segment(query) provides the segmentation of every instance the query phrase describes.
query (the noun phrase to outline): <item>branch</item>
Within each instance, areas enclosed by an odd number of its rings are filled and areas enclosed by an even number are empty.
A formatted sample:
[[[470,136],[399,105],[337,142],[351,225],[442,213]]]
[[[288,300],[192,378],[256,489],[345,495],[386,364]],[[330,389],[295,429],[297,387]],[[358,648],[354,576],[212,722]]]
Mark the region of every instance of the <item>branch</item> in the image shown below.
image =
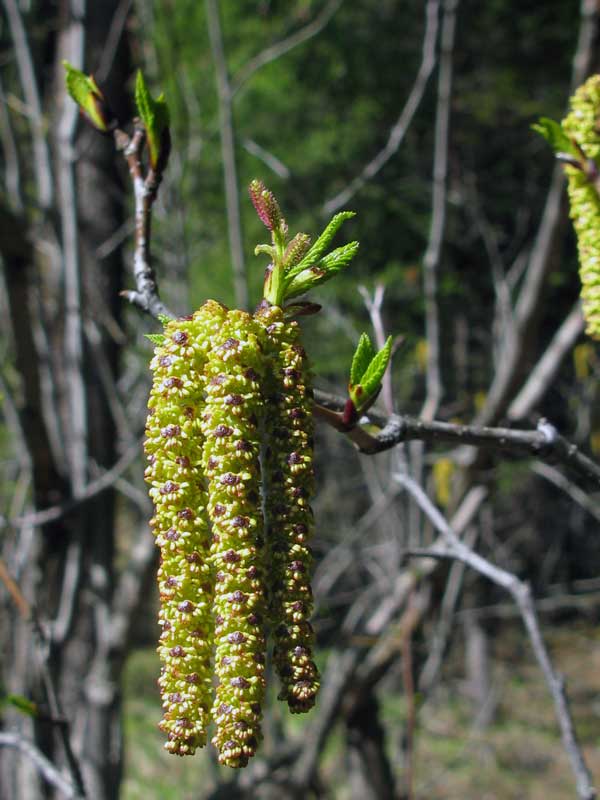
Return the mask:
[[[0,582],[4,583],[22,619],[30,625],[34,639],[35,650],[40,670],[50,714],[50,720],[57,725],[69,771],[73,781],[73,792],[72,797],[85,798],[86,794],[80,767],[71,745],[69,726],[61,710],[57,692],[52,674],[47,662],[47,655],[49,648],[49,643],[38,617],[35,607],[28,602],[17,583],[10,574],[4,562],[0,559]]]
[[[233,77],[229,96],[233,97],[252,76],[257,71],[265,65],[275,60],[321,32],[342,4],[343,0],[330,0],[315,19],[299,30],[264,50],[245,64]]]
[[[367,420],[380,427],[379,432],[374,434],[359,426],[349,429],[342,421],[342,413],[345,403],[344,399],[316,390],[315,395],[316,404],[314,413],[337,430],[347,435],[357,446],[360,452],[369,455],[377,454],[407,441],[416,440],[431,443],[449,442],[458,445],[468,445],[530,455],[551,463],[558,461],[578,472],[582,476],[600,485],[600,466],[579,450],[577,446],[560,435],[554,426],[544,419],[540,419],[536,430],[515,430],[507,428],[455,424],[443,422],[428,422],[406,415],[392,415],[387,418],[375,411],[369,410]]]
[[[81,798],[83,796],[71,782],[64,777],[61,773],[34,744],[15,733],[0,731],[0,747],[10,747],[16,749],[31,760],[48,783],[63,794],[66,798]]]
[[[442,536],[443,546],[430,552],[434,557],[445,557],[462,562],[510,593],[518,607],[536,658],[541,669],[552,697],[564,747],[570,762],[580,800],[594,800],[596,793],[582,752],[577,740],[566,694],[564,678],[554,670],[545,644],[542,637],[529,585],[520,580],[513,574],[495,565],[475,552],[459,538],[439,511],[429,499],[421,487],[406,474],[396,474],[395,479],[408,491]]]
[[[422,50],[422,60],[415,80],[405,105],[390,132],[386,145],[362,170],[345,188],[325,203],[322,207],[321,212],[323,216],[329,217],[348,203],[351,198],[359,191],[366,182],[370,180],[379,172],[398,150],[421,102],[430,76],[434,68],[436,60],[435,53],[435,46],[437,38],[440,0],[428,0],[425,11],[426,19]]]
[[[423,277],[427,352],[426,397],[421,416],[427,421],[432,420],[437,412],[443,391],[440,367],[440,330],[438,300],[438,273],[445,230],[446,213],[450,105],[451,96],[457,0],[444,0],[441,39],[441,50],[435,130],[432,207],[428,244],[423,260]]]
[[[132,137],[120,130],[115,131],[115,142],[118,150],[122,151],[127,162],[134,192],[135,214],[135,231],[134,276],[137,290],[122,291],[121,295],[158,320],[162,315],[171,318],[175,316],[159,298],[158,286],[155,273],[151,265],[150,254],[152,208],[162,176],[150,169],[144,178],[141,157],[145,141],[145,131],[137,126]]]
[[[216,0],[205,0],[210,43],[216,76],[219,113],[219,123],[224,175],[230,251],[231,255],[235,298],[238,308],[244,309],[248,308],[248,288],[244,262],[235,150],[235,146],[232,104],[232,91],[230,85],[221,29],[219,8]]]

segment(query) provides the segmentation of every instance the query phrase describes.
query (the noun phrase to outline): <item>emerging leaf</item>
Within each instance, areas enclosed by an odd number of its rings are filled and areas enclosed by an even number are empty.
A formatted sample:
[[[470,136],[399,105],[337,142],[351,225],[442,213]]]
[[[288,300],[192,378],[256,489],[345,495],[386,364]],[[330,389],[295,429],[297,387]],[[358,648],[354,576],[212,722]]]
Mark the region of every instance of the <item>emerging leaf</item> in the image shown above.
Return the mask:
[[[165,334],[144,334],[145,337],[155,345],[158,346],[162,345],[165,339]]]
[[[315,264],[299,272],[292,270],[284,276],[285,291],[283,296],[286,300],[302,294],[327,281],[349,264],[358,250],[359,243],[355,241],[342,246],[323,258]],[[305,263],[306,258],[300,263]]]
[[[66,71],[66,85],[69,95],[78,105],[81,111],[96,129],[104,133],[108,133],[112,126],[112,116],[103,94],[92,76],[86,75],[63,59],[63,65]]]
[[[369,337],[366,333],[362,333],[357,346],[352,362],[350,374],[350,386],[360,383],[361,379],[375,355],[374,349]]]
[[[301,261],[296,265],[290,268],[287,273],[286,277],[290,278],[315,264],[324,254],[333,238],[345,220],[355,217],[355,212],[345,211],[339,213],[334,216],[321,235]]]
[[[358,358],[361,347],[362,337],[353,360],[349,390],[350,398],[358,414],[367,409],[376,398],[381,388],[381,383],[391,356],[392,337],[390,336],[380,351],[371,357],[367,367],[363,369],[366,363],[367,345],[363,345],[364,353]],[[352,375],[356,376],[361,369],[363,373],[358,381],[352,381]],[[372,353],[372,346],[369,340],[369,344]]]
[[[163,93],[155,100],[150,94],[141,71],[138,71],[136,79],[135,94],[135,100],[139,115],[146,130],[150,162],[153,169],[164,168],[170,150],[169,117],[168,107]]]
[[[558,122],[546,117],[541,117],[538,122],[532,125],[531,128],[545,139],[550,145],[556,154],[566,154],[577,158],[581,157],[572,141]]]

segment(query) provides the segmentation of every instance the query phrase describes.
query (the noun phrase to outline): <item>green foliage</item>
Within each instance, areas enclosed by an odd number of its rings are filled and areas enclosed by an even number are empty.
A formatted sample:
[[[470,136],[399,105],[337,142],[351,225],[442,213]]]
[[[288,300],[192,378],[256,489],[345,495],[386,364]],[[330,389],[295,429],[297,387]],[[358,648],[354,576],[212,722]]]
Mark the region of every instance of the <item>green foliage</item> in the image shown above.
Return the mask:
[[[101,132],[106,133],[111,129],[111,116],[103,94],[92,76],[85,74],[71,65],[68,61],[63,60],[63,65],[66,71],[66,84],[69,95],[78,105],[81,111],[91,123],[95,127]]]
[[[556,153],[567,154],[574,156],[575,158],[579,158],[579,154],[571,139],[565,132],[559,123],[547,117],[541,117],[538,122],[533,124],[531,128],[545,139]]]
[[[135,88],[135,100],[139,115],[146,131],[149,155],[152,168],[156,169],[159,164],[164,165],[170,144],[168,140],[169,113],[164,94],[160,94],[156,99],[152,98],[144,79],[142,72],[138,69]]]
[[[381,388],[381,383],[391,357],[392,336],[388,337],[382,349],[376,354],[367,334],[362,333],[352,361],[349,386],[349,395],[356,410],[359,414],[373,402]]]
[[[147,339],[155,345],[158,346],[162,345],[165,339],[164,334],[144,334],[145,338]]]

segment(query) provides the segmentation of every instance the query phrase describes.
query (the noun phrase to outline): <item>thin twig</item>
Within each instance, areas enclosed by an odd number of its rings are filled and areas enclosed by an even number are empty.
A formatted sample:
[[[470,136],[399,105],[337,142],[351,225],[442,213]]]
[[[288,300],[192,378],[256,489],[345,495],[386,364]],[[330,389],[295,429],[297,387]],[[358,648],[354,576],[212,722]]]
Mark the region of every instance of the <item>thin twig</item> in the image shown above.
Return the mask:
[[[259,69],[275,60],[321,32],[342,4],[343,0],[329,0],[320,13],[307,25],[280,41],[268,47],[246,63],[233,77],[231,83],[231,98],[235,95],[243,86]]]
[[[359,426],[350,429],[342,423],[341,414],[345,404],[344,399],[316,390],[315,395],[315,415],[349,437],[363,454],[372,455],[387,450],[404,442],[414,440],[435,443],[445,442],[457,445],[469,445],[535,456],[550,463],[559,462],[571,468],[587,479],[600,484],[600,466],[579,450],[577,446],[566,439],[545,419],[541,418],[535,431],[473,425],[460,425],[438,421],[428,422],[406,415],[394,415],[387,417],[369,409],[368,416],[369,420],[380,427],[379,433],[374,434]]]
[[[324,204],[321,209],[323,216],[328,217],[340,209],[370,180],[379,172],[398,150],[421,102],[430,76],[436,63],[435,47],[437,39],[440,0],[428,0],[425,9],[425,28],[423,36],[422,59],[415,80],[405,104],[396,122],[392,128],[385,146],[362,170],[347,186]]]
[[[64,777],[61,773],[34,744],[15,733],[3,731],[0,731],[0,747],[8,747],[16,749],[31,760],[45,780],[67,798],[75,798],[84,797],[77,790],[76,786]]]
[[[135,218],[134,276],[136,284],[136,290],[123,291],[121,295],[157,319],[163,316],[171,318],[175,316],[160,299],[156,277],[150,260],[151,226],[152,208],[161,175],[150,174],[144,177],[141,159],[145,141],[145,131],[137,126],[131,138],[121,130],[115,131],[115,141],[118,150],[122,151],[127,162],[134,192]]]
[[[444,544],[439,550],[433,550],[431,555],[448,558],[462,562],[510,593],[517,605],[530,640],[534,654],[542,671],[552,698],[564,748],[569,759],[576,784],[577,793],[580,800],[594,800],[596,794],[584,756],[577,740],[566,694],[564,678],[554,669],[541,633],[529,585],[519,579],[513,574],[493,564],[471,549],[454,531],[420,486],[406,474],[396,474],[395,478],[412,496],[442,536]]]
[[[219,113],[219,123],[224,175],[228,231],[236,303],[238,308],[244,309],[248,308],[248,288],[244,260],[235,151],[235,143],[232,104],[232,92],[230,84],[221,28],[219,7],[216,0],[205,0],[209,36],[216,77]]]

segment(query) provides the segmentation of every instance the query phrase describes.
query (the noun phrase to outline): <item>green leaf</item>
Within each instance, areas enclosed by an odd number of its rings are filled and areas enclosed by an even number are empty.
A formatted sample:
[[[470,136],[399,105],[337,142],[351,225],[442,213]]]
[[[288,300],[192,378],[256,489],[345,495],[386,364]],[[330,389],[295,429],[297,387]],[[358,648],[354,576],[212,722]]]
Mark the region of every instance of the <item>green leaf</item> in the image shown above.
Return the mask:
[[[106,133],[110,130],[110,122],[111,116],[103,94],[92,76],[88,76],[74,67],[64,59],[62,63],[66,71],[66,85],[68,93],[91,123],[101,132]]]
[[[18,709],[23,714],[33,717],[37,717],[39,712],[36,704],[22,695],[7,693],[2,699],[3,704],[9,704]]]
[[[362,333],[359,340],[352,362],[350,373],[350,386],[360,383],[362,377],[366,371],[375,354],[374,349],[369,337],[366,333]]]
[[[159,314],[158,316],[158,320],[165,326],[171,322],[171,317],[167,316],[168,315]]]
[[[138,112],[146,131],[151,168],[156,169],[161,161],[166,161],[169,148],[168,136],[169,116],[168,107],[163,93],[156,99],[152,98],[144,79],[142,72],[138,70],[135,89],[135,100]]]
[[[317,286],[329,280],[345,267],[354,258],[359,246],[358,242],[354,241],[334,250],[315,264],[298,273],[294,269],[284,276],[284,286],[283,299],[287,300],[304,293]]]
[[[145,338],[146,338],[150,341],[157,346],[161,346],[166,338],[164,334],[144,334]]]
[[[286,277],[290,278],[298,274],[316,264],[321,258],[326,251],[330,243],[344,221],[355,216],[355,212],[347,211],[338,213],[334,216],[321,235],[300,262],[296,265],[292,266],[286,272]]]
[[[555,153],[567,153],[576,157],[580,157],[571,140],[558,122],[546,117],[541,117],[538,121],[530,127],[545,139],[553,149]]]
[[[391,357],[392,338],[390,335],[381,350],[375,355],[361,379],[361,384],[367,396],[371,396],[379,391],[382,379]]]

